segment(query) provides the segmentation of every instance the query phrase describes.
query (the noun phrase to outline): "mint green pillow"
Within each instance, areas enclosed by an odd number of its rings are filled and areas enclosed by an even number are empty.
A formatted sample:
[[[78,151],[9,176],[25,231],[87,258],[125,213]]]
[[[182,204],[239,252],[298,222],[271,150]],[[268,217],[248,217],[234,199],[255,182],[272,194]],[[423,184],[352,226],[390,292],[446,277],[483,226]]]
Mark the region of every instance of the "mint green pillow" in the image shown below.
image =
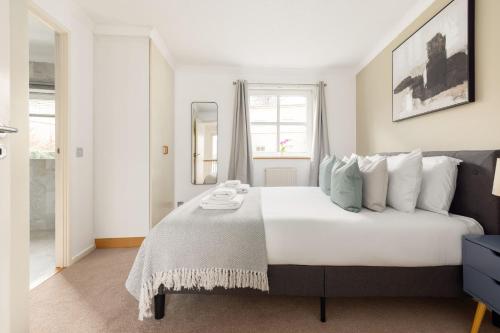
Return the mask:
[[[357,158],[352,158],[346,162],[339,160],[334,164],[331,173],[331,186],[330,195],[332,202],[333,202],[345,210],[358,213],[361,209],[362,205],[362,177],[358,165]]]
[[[330,195],[331,178],[331,171],[336,160],[335,156],[326,156],[322,161],[319,167],[319,186],[324,193],[328,195]]]

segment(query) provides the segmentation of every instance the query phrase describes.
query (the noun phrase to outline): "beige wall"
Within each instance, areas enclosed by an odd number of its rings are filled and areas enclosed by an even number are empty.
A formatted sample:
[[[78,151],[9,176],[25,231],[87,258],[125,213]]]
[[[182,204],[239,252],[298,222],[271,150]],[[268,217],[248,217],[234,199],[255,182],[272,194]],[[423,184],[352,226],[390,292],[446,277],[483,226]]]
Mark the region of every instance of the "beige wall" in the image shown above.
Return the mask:
[[[150,42],[150,211],[151,227],[160,222],[174,207],[174,170],[173,151],[174,129],[174,72],[153,42]],[[167,145],[169,148],[168,156],[163,154],[163,145]]]
[[[476,102],[394,123],[392,121],[392,97],[391,93],[392,61],[392,50],[447,4],[450,0],[437,0],[370,63],[357,74],[357,152],[362,154],[386,151],[405,151],[419,147],[426,150],[500,149],[500,63],[499,59],[500,49],[500,21],[498,17],[500,10],[500,0],[476,0]]]

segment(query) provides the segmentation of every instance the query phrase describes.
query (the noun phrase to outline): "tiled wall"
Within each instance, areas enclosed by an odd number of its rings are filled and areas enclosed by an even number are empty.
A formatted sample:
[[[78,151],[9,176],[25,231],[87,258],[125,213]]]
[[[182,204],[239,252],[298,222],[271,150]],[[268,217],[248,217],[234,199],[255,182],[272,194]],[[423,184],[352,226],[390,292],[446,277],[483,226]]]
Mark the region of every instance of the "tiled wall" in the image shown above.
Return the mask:
[[[30,159],[30,230],[53,230],[55,227],[55,159]]]

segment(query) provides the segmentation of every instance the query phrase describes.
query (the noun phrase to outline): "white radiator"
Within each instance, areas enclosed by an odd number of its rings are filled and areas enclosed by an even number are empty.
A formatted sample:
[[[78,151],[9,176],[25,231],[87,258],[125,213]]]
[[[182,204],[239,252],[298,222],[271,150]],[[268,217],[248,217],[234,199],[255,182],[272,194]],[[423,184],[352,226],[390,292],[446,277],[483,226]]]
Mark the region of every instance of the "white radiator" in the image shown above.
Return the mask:
[[[265,168],[265,186],[269,187],[292,186],[297,186],[297,168]]]

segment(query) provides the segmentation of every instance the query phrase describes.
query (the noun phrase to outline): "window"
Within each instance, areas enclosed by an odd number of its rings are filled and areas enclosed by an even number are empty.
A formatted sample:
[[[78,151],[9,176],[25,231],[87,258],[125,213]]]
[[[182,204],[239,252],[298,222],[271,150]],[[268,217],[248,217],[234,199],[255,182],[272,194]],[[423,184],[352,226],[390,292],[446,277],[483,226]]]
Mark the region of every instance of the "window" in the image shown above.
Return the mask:
[[[53,91],[31,91],[29,99],[30,134],[30,151],[32,159],[48,159],[55,158],[55,95]]]
[[[251,89],[249,92],[249,106],[253,152],[254,156],[259,157],[294,156],[309,157],[312,133],[312,90],[255,90]]]

